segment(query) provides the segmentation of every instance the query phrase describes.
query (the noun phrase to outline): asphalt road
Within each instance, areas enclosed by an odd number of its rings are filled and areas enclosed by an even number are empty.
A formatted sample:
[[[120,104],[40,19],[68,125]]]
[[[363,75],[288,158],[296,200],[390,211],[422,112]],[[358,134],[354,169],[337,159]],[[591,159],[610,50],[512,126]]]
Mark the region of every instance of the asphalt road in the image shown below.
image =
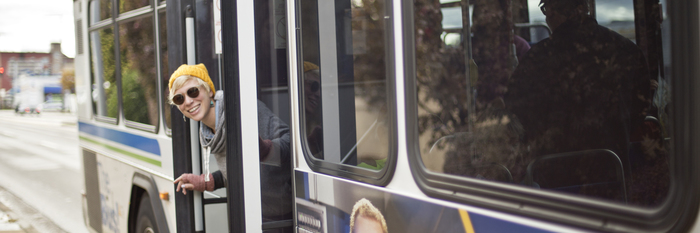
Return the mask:
[[[0,110],[0,187],[19,198],[65,231],[75,233],[87,232],[83,219],[81,196],[84,184],[78,145],[77,117],[69,113],[51,112],[45,112],[38,116],[34,115],[17,115],[11,110]]]

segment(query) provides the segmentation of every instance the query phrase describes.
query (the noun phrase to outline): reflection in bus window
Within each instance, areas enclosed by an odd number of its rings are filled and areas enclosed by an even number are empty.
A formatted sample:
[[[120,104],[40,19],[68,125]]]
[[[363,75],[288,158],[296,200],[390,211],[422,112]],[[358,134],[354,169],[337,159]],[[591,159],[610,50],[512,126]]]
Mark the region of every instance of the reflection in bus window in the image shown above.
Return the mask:
[[[636,39],[634,31],[641,27],[651,35],[660,33],[659,24],[634,25],[634,16],[648,12],[635,14],[630,1],[596,1],[594,11],[592,1],[584,0],[565,1],[551,0],[505,1],[476,0],[460,2],[463,17],[470,17],[468,30],[456,31],[442,20],[441,14],[455,14],[427,1],[415,1],[415,49],[419,136],[422,161],[428,170],[445,173],[615,201],[641,206],[654,206],[662,202],[669,189],[668,144],[664,128],[668,119],[657,120],[666,110],[650,103],[658,82],[663,76],[658,66],[661,62],[660,39],[644,35]],[[469,35],[456,44],[441,37],[447,31]],[[614,26],[623,21],[630,22],[626,30],[617,30]],[[523,41],[532,48],[522,53],[517,45]],[[541,36],[535,28],[551,30],[552,35]],[[454,10],[455,3],[444,3],[440,7]],[[546,27],[539,26],[538,22],[547,21]],[[611,18],[613,10],[621,13]]]
[[[302,43],[304,66],[304,82],[303,95],[305,100],[302,106],[305,110],[305,124],[306,144],[313,157],[329,162],[353,165],[375,170],[383,169],[389,150],[389,136],[386,108],[387,103],[386,62],[386,22],[384,1],[351,1],[347,0],[329,1],[305,0],[301,2]]]
[[[90,20],[90,24],[93,24],[99,22],[99,21],[111,18],[112,14],[112,2],[109,0],[94,0],[90,2],[90,13],[91,17]]]
[[[166,12],[161,10],[158,14],[160,27],[159,28],[159,39],[160,53],[161,75],[162,88],[161,92],[164,120],[166,128],[169,129],[171,128],[171,106],[168,102],[168,97],[169,92],[167,88],[167,83],[169,80],[169,71],[167,37]]]
[[[118,0],[119,6],[119,14],[123,13],[136,9],[150,5],[150,0],[120,0],[119,2]]]
[[[110,27],[90,32],[90,45],[91,57],[92,90],[93,110],[95,115],[116,118],[118,113],[118,106],[116,102],[108,102],[109,99],[116,99],[117,89],[115,74],[114,39],[113,29]]]
[[[153,126],[157,125],[158,119],[158,101],[156,87],[156,73],[154,29],[153,17],[146,17],[141,19],[119,24],[119,34],[121,62],[121,75],[123,110],[126,120],[132,121]],[[116,99],[109,99],[110,104],[113,100],[116,104]]]
[[[278,32],[284,32],[286,25],[284,21],[286,17],[284,3],[277,1],[255,1],[255,16],[256,76],[258,88],[258,131],[261,157],[260,170],[260,186],[262,218],[264,223],[292,219],[293,209],[292,154],[290,148],[289,109],[289,96],[287,77],[287,64],[286,35]],[[271,229],[265,232],[293,232],[292,226],[281,226],[276,229]],[[265,148],[269,148],[269,153],[265,153]]]

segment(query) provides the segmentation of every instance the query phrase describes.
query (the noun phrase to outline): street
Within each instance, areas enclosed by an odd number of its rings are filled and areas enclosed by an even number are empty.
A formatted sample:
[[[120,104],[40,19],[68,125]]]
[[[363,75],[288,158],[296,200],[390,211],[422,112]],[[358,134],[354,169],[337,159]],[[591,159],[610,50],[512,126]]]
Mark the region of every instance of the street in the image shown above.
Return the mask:
[[[38,115],[16,115],[13,110],[0,110],[0,188],[4,189],[13,194],[45,216],[65,231],[77,233],[88,232],[84,223],[81,202],[81,193],[83,189],[84,181],[81,171],[81,161],[79,155],[76,116],[70,113],[52,112],[45,112]]]

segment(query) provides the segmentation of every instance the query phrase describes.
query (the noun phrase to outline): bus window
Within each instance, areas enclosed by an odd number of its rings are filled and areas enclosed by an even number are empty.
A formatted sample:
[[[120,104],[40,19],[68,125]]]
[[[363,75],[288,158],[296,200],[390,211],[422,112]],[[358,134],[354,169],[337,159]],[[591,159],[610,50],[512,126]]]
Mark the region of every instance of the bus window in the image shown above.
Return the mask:
[[[461,43],[461,31],[463,27],[462,22],[462,10],[461,6],[459,2],[455,2],[451,4],[445,4],[446,2],[442,1],[440,2],[446,6],[441,8],[441,11],[443,16],[442,23],[443,27],[443,31],[441,36],[446,46],[453,47],[459,46]]]
[[[91,25],[98,22],[106,19],[110,19],[112,15],[112,4],[111,0],[94,0],[90,2],[91,7],[90,9]]]
[[[117,99],[117,89],[115,73],[114,40],[114,36],[112,27],[107,27],[90,32],[90,46],[91,58],[92,90],[93,110],[95,115],[110,118],[114,120],[117,118],[118,110]]]
[[[597,0],[595,3],[595,17],[599,24],[616,32],[634,42],[636,42],[635,27],[634,3],[633,0]]]
[[[271,229],[264,232],[294,232],[291,224],[280,225],[275,223],[293,218],[292,173],[291,134],[289,124],[290,100],[287,73],[286,17],[285,2],[277,0],[254,1],[255,14],[255,38],[257,87],[258,93],[258,134],[263,145],[267,145],[270,147],[260,146],[260,152],[262,157],[260,166],[261,206],[263,224],[276,225],[275,229]],[[264,154],[266,150],[270,152]]]
[[[595,6],[595,10],[591,9],[591,13],[600,25],[609,28],[636,43],[633,0],[598,0],[591,3]],[[542,24],[546,24],[544,15],[539,7],[540,0],[527,0],[527,10],[529,17],[529,23],[522,23],[516,26],[516,33],[522,35],[528,34],[533,38],[529,41],[534,44],[547,37],[549,33],[545,31]]]
[[[153,131],[158,124],[159,111],[157,94],[156,79],[156,70],[154,28],[154,21],[152,17],[146,17],[135,20],[119,24],[120,61],[122,93],[123,108],[125,120],[140,123],[132,126]]]
[[[118,0],[119,6],[119,13],[122,14],[129,11],[137,9],[142,7],[149,6],[151,1],[149,0],[120,0],[119,2]]]
[[[390,31],[390,17],[387,12],[384,1],[351,1],[347,0],[327,1],[303,0],[301,4],[301,44],[303,64],[300,88],[302,92],[303,129],[308,159],[316,164],[323,162],[356,166],[369,173],[381,170],[386,166],[392,145],[391,116],[392,103],[388,97],[392,89],[390,80],[391,66],[387,46],[391,39],[386,36]]]
[[[158,31],[159,35],[160,56],[161,74],[161,91],[163,111],[164,119],[163,120],[166,128],[166,132],[170,132],[171,126],[171,112],[170,108],[172,107],[168,102],[168,94],[169,96],[168,84],[170,76],[169,72],[168,57],[167,31],[166,16],[166,11],[164,10],[158,11],[159,25]]]
[[[656,206],[662,203],[668,192],[670,184],[668,134],[664,133],[668,120],[658,120],[667,111],[652,104],[653,95],[663,75],[658,67],[661,63],[660,46],[660,23],[635,24],[635,17],[658,16],[658,2],[640,2],[640,7],[632,7],[632,1],[580,1],[536,0],[476,0],[436,5],[426,1],[414,1],[416,101],[420,165],[431,172],[449,174],[446,179],[456,182],[470,182],[465,177],[616,202],[637,206]],[[458,29],[449,23],[459,13],[470,24]],[[457,43],[444,36],[446,32],[460,35],[469,34]],[[545,29],[545,35],[540,35],[537,28]],[[545,27],[537,26],[544,21],[548,21]],[[642,34],[634,32],[641,30],[650,33]]]

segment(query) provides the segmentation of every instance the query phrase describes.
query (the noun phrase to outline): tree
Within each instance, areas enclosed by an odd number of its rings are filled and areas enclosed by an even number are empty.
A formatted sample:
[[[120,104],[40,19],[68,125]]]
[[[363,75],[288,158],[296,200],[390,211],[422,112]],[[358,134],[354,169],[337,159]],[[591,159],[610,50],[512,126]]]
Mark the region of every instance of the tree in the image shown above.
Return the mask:
[[[62,72],[61,83],[62,89],[65,90],[69,90],[72,92],[70,93],[75,93],[75,73],[74,69],[64,69]]]

